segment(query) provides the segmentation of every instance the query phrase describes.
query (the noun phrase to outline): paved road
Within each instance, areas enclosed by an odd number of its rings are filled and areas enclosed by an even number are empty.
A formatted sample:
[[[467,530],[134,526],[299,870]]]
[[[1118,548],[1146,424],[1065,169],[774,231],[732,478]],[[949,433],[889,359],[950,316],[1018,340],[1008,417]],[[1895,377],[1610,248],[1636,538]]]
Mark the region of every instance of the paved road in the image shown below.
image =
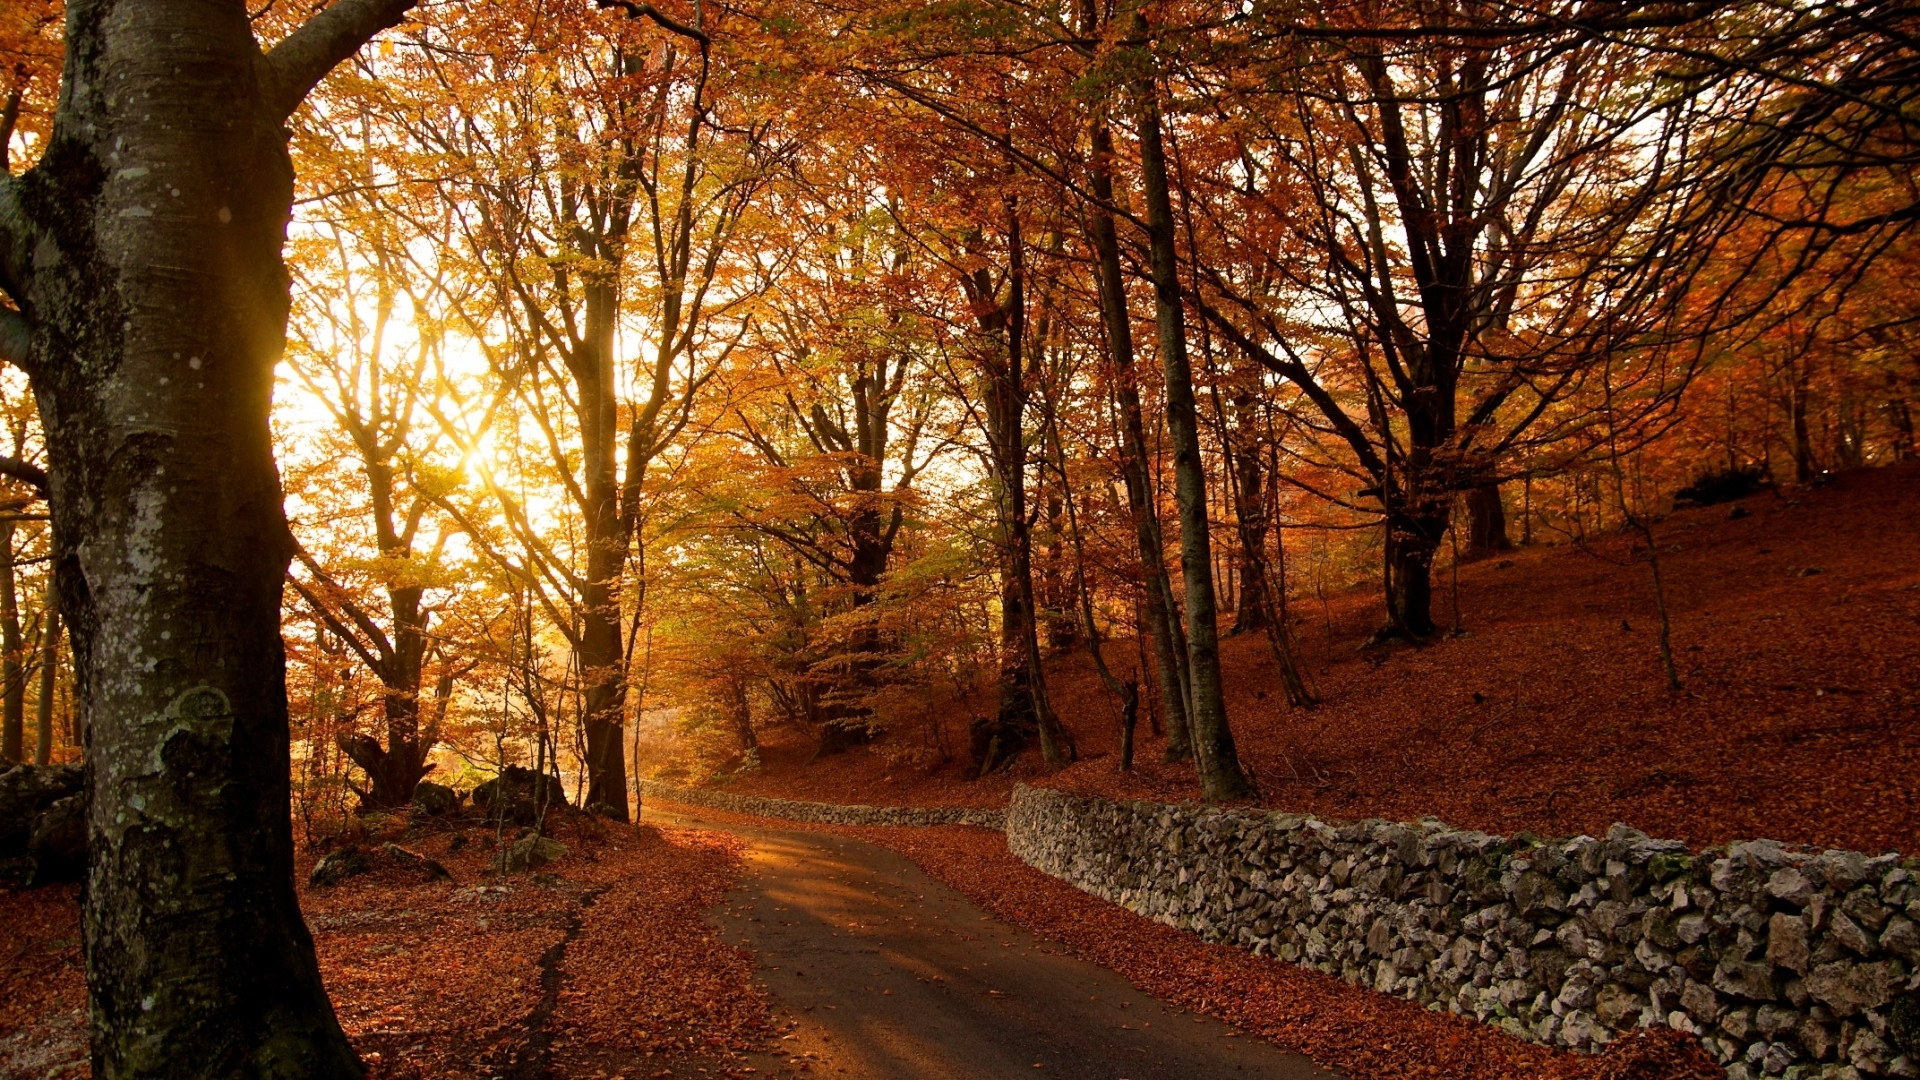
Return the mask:
[[[899,855],[870,844],[825,833],[752,828],[648,808],[648,819],[723,829],[749,840],[748,874],[716,914],[727,939],[751,950],[782,1015],[798,1023],[779,1043],[785,1052],[754,1062],[762,1074],[856,1080],[1004,1080],[1011,1077],[1054,1077],[1069,1080],[1336,1080],[1336,1074],[1213,1020],[1158,1002],[1109,970],[1059,954],[1038,938],[991,917]]]

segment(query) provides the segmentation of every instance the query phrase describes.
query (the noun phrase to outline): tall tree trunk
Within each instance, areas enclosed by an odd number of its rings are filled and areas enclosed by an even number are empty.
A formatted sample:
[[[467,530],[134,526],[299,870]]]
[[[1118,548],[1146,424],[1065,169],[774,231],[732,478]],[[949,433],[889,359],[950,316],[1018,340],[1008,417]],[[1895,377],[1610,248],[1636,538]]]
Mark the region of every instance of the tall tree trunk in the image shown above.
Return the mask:
[[[70,631],[77,693],[88,731],[89,875],[83,907],[93,1075],[104,1080],[138,1076],[357,1078],[362,1072],[328,1002],[293,886],[288,717],[280,627],[282,583],[294,545],[284,518],[269,424],[275,365],[283,348],[290,286],[280,255],[294,195],[284,121],[314,81],[407,8],[404,0],[339,0],[263,57],[238,0],[71,0],[60,106],[42,161],[24,177],[0,177],[0,282],[31,324],[28,370],[48,443],[54,569]]]
[[[1166,758],[1171,761],[1183,760],[1192,753],[1187,717],[1188,679],[1184,633],[1180,628],[1166,564],[1164,540],[1150,478],[1151,471],[1134,360],[1135,348],[1113,217],[1105,207],[1113,202],[1111,133],[1103,118],[1096,118],[1092,131],[1093,157],[1091,187],[1099,204],[1090,209],[1090,237],[1096,253],[1099,297],[1115,379],[1122,440],[1121,467],[1143,575],[1143,614],[1158,676],[1167,729]]]
[[[1446,534],[1449,517],[1442,502],[1438,510],[1428,509],[1409,511],[1396,507],[1388,512],[1384,553],[1388,623],[1375,637],[1376,641],[1396,636],[1420,643],[1432,637],[1436,630],[1431,613],[1431,570],[1438,548]]]
[[[1133,765],[1134,735],[1139,703],[1139,685],[1137,680],[1120,681],[1106,664],[1098,622],[1095,616],[1092,589],[1087,577],[1085,547],[1071,488],[1063,482],[1063,504],[1066,526],[1073,544],[1073,587],[1089,654],[1104,685],[1120,703],[1119,731],[1120,745],[1120,770],[1129,772]],[[1050,412],[1048,428],[1058,474],[1063,478],[1066,474],[1066,458],[1055,414]]]
[[[315,560],[303,552],[299,556],[317,581],[327,586],[331,596],[324,596],[296,578],[290,580],[338,637],[358,654],[380,680],[386,742],[360,732],[347,732],[336,740],[341,751],[368,776],[368,788],[358,791],[360,811],[391,811],[409,806],[419,782],[435,767],[427,759],[437,740],[438,723],[421,727],[421,695],[427,639],[427,614],[422,610],[423,586],[391,582],[386,586],[391,632],[384,631],[349,597],[344,594]],[[394,468],[380,457],[379,439],[355,433],[369,481],[377,547],[383,558],[402,562],[411,556],[411,526],[404,537],[394,524]]]
[[[1191,736],[1203,792],[1209,800],[1240,799],[1254,794],[1254,787],[1239,764],[1223,701],[1205,479],[1199,439],[1197,409],[1185,338],[1184,312],[1179,283],[1174,227],[1156,86],[1150,78],[1136,84],[1141,166],[1147,210],[1151,273],[1156,295],[1156,319],[1166,387],[1169,432],[1173,446],[1176,493],[1181,530],[1181,554],[1186,604]]]
[[[1506,515],[1498,483],[1484,483],[1468,490],[1466,500],[1469,517],[1468,540],[1466,554],[1467,559],[1480,559],[1511,550],[1513,545],[1508,535]]]
[[[0,518],[0,759],[7,763],[24,762],[24,707],[25,683],[14,545],[15,523],[11,518]]]
[[[1789,418],[1796,483],[1806,484],[1812,481],[1819,470],[1814,454],[1812,438],[1809,428],[1809,407],[1811,376],[1811,364],[1803,365],[1790,359],[1788,365],[1790,381],[1788,393]]]
[[[752,719],[752,712],[747,690],[747,682],[744,676],[733,676],[725,680],[725,701],[729,717],[740,743],[740,750],[743,756],[757,753],[759,746]]]
[[[1264,515],[1272,526],[1276,559],[1266,560],[1264,544],[1261,549],[1263,591],[1270,604],[1265,631],[1288,693],[1290,703],[1298,707],[1312,707],[1320,703],[1299,658],[1288,598],[1286,539],[1279,510],[1278,462],[1276,450],[1270,462],[1270,478],[1267,492],[1263,493]]]
[[[1291,706],[1312,707],[1318,703],[1301,670],[1286,610],[1284,578],[1275,574],[1265,549],[1270,520],[1269,493],[1257,460],[1264,452],[1252,397],[1248,394],[1237,395],[1233,405],[1233,423],[1231,429],[1217,386],[1212,395],[1223,459],[1229,475],[1235,479],[1233,512],[1241,548],[1241,568],[1261,607],[1251,626],[1264,633]],[[1244,462],[1255,457],[1256,465],[1249,469]],[[1276,482],[1271,503],[1278,505]]]
[[[36,737],[35,764],[48,765],[51,757],[54,716],[54,701],[57,683],[61,622],[57,594],[52,575],[49,575],[44,602],[44,626],[42,635],[36,707]]]
[[[1009,201],[1009,266],[1006,301],[999,303],[983,272],[972,280],[976,302],[989,311],[985,321],[1000,348],[987,364],[987,420],[1001,542],[1001,688],[997,727],[1003,740],[1025,730],[1036,733],[1047,765],[1058,769],[1068,762],[1067,743],[1049,704],[1039,654],[1026,485],[1027,451],[1024,424],[1025,281],[1024,250],[1018,214]]]
[[[616,461],[620,432],[617,414],[617,385],[614,364],[614,334],[617,317],[617,291],[609,273],[585,282],[587,336],[568,361],[577,389],[581,433],[587,567],[581,606],[580,667],[585,686],[584,695],[587,786],[583,806],[619,821],[629,820],[624,727],[627,676],[621,612],[625,569],[631,538],[622,508]]]
[[[433,729],[423,734],[421,723],[421,696],[427,640],[422,585],[391,583],[386,587],[391,634],[374,637],[373,649],[361,649],[381,683],[386,744],[358,732],[340,737],[339,748],[368,775],[369,787],[361,796],[361,809],[386,811],[408,807],[421,780],[435,767],[427,760],[436,740]],[[384,559],[403,561],[411,556],[411,539],[395,528],[394,469],[373,439],[358,440],[370,489],[377,548]],[[359,640],[368,636],[343,625],[337,628],[344,639]],[[365,631],[379,629],[355,609],[354,619]],[[318,576],[319,567],[308,558],[309,568]]]
[[[1265,548],[1268,530],[1262,460],[1257,438],[1249,430],[1253,422],[1253,403],[1242,394],[1233,403],[1234,422],[1240,445],[1231,447],[1236,515],[1236,532],[1240,544],[1239,573],[1240,581],[1233,634],[1266,629],[1271,616],[1267,584]],[[1227,437],[1223,424],[1223,440]]]
[[[1065,526],[1062,495],[1057,484],[1047,486],[1046,495],[1047,528],[1044,560],[1041,571],[1048,649],[1057,653],[1069,652],[1079,641],[1080,621],[1075,610],[1075,598],[1066,578],[1064,538]]]
[[[848,520],[850,551],[845,574],[855,613],[872,606],[891,556],[891,530],[883,522],[880,503],[882,480],[881,464],[886,437],[884,412],[872,417],[870,405],[862,405],[858,438],[859,456],[848,469],[848,486],[860,501]],[[819,754],[832,754],[869,741],[873,735],[871,700],[881,644],[879,629],[869,617],[856,619],[844,643],[831,660],[835,670],[822,722]]]
[[[419,738],[419,686],[416,672],[413,692],[403,692],[392,686],[383,687],[383,715],[388,734],[387,745],[383,747],[378,740],[363,734],[343,735],[338,742],[341,751],[367,774],[369,785],[359,801],[362,810],[394,810],[408,806],[419,783],[434,766],[426,760],[432,744]]]

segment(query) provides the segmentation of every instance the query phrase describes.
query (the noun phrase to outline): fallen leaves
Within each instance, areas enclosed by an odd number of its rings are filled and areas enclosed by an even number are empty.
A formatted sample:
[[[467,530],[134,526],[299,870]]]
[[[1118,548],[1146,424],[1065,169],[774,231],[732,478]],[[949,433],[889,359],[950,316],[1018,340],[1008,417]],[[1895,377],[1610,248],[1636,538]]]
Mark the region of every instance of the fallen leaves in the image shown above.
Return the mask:
[[[39,1080],[57,1080],[88,1075],[85,1024],[85,995],[77,885],[56,885],[29,890],[0,892],[0,926],[6,929],[6,940],[0,944],[0,1076],[31,1076]]]
[[[504,878],[487,873],[491,844],[455,842],[453,831],[417,843],[452,872],[453,882],[425,882],[405,868],[350,878],[336,887],[304,890],[302,900],[336,1014],[376,1080],[535,1075],[595,1077],[668,1075],[692,1062],[717,1074],[739,1074],[739,1053],[769,1033],[768,1002],[751,984],[749,956],[722,943],[702,919],[740,874],[740,843],[725,834],[670,828],[627,829],[583,819],[560,826],[570,853],[542,874]],[[85,1001],[76,888],[63,886],[0,894],[0,919],[19,943],[0,960],[0,1076],[86,1076]]]
[[[1506,834],[1601,835],[1615,821],[1699,846],[1757,837],[1869,851],[1920,851],[1920,600],[1920,462],[1842,475],[1831,488],[1752,496],[1736,520],[1723,505],[1675,513],[1657,526],[1683,693],[1666,692],[1655,640],[1658,624],[1648,568],[1625,535],[1595,539],[1589,554],[1572,545],[1530,548],[1460,568],[1459,601],[1466,634],[1418,649],[1360,650],[1382,616],[1376,585],[1293,605],[1304,659],[1325,702],[1313,711],[1287,708],[1265,639],[1248,633],[1221,642],[1228,710],[1241,757],[1271,807],[1341,819],[1438,817],[1456,826]],[[1083,753],[1080,763],[1047,776],[1028,753],[1011,773],[972,782],[962,760],[917,776],[893,765],[883,744],[807,762],[815,747],[804,737],[776,729],[762,741],[763,772],[734,780],[729,790],[836,803],[1002,805],[1016,780],[1112,797],[1175,801],[1200,798],[1190,764],[1165,765],[1143,715],[1135,771],[1118,771],[1116,712],[1083,650],[1048,661],[1051,697]],[[1110,642],[1107,660],[1126,678],[1137,663],[1133,641]],[[1436,573],[1436,619],[1451,624],[1446,572]],[[939,705],[951,717],[992,711],[986,701]]]

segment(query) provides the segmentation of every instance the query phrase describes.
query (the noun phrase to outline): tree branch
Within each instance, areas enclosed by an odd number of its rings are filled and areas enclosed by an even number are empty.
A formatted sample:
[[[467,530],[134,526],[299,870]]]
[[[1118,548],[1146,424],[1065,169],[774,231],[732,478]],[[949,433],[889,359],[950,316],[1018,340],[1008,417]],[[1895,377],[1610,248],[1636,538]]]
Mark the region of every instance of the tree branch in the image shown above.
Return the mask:
[[[295,544],[295,557],[332,597],[322,597],[289,573],[288,579],[301,594],[316,604],[331,599],[322,617],[334,620],[333,606],[340,608],[359,630],[359,634],[343,633],[367,661],[368,666],[385,682],[389,682],[396,656],[396,651],[384,630],[351,599],[346,590],[335,581],[302,545]],[[379,652],[376,660],[361,644],[361,635]]]
[[[44,469],[18,458],[9,456],[0,456],[0,475],[14,479],[32,488],[40,499],[44,500],[49,497],[49,478]],[[0,355],[4,355],[4,322],[0,320]]]
[[[25,211],[19,202],[16,179],[0,170],[0,290],[23,304],[29,261],[29,240],[32,230]],[[5,328],[0,327],[0,336],[5,335]]]
[[[287,583],[307,601],[312,611],[378,676],[383,670],[382,660],[371,653],[358,634],[348,627],[336,616],[322,597],[290,572],[286,576]]]
[[[711,45],[711,37],[700,29],[678,21],[666,15],[649,3],[638,3],[633,0],[598,0],[598,7],[604,9],[617,8],[624,11],[630,18],[650,20],[670,32],[695,40],[704,48]]]
[[[27,362],[30,342],[29,325],[24,315],[17,311],[0,307],[0,362],[23,368]]]
[[[324,75],[381,31],[397,24],[417,0],[337,0],[270,49],[263,58],[272,78],[266,90],[270,107],[281,117],[289,116]]]

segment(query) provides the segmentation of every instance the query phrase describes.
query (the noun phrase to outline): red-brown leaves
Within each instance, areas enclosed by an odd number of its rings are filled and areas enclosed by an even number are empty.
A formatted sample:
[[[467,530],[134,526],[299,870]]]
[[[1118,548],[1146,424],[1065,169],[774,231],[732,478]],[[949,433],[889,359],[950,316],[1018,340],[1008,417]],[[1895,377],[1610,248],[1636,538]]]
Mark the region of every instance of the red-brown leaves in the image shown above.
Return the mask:
[[[479,841],[450,852],[451,834],[417,845],[452,870],[454,882],[428,884],[375,873],[307,893],[302,900],[337,1016],[376,1079],[506,1075],[544,1061],[560,1076],[650,1076],[667,1062],[696,1059],[719,1070],[767,1031],[767,1002],[750,984],[750,958],[721,942],[702,918],[739,873],[738,842],[724,835],[669,828],[630,831],[589,821],[558,830],[570,853],[542,874],[501,879],[486,872],[490,854]],[[0,962],[0,1075],[85,1076],[84,989],[76,888],[58,887],[0,894],[0,920],[16,942]]]

